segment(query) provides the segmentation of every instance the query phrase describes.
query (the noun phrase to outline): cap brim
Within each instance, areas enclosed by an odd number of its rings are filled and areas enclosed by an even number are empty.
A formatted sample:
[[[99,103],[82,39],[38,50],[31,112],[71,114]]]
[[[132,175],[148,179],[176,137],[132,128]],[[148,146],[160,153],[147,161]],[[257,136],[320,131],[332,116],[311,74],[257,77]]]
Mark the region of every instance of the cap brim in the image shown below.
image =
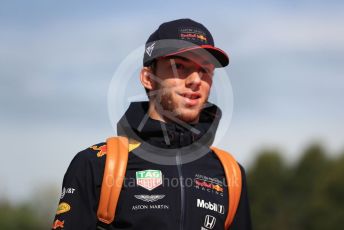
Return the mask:
[[[187,48],[183,48],[175,52],[165,55],[165,57],[173,56],[185,53],[186,52],[191,52],[196,51],[200,49],[208,51],[216,60],[214,62],[215,67],[217,67],[218,68],[227,66],[229,63],[229,58],[227,54],[222,50],[216,47],[209,45],[203,45],[199,46],[195,46]]]

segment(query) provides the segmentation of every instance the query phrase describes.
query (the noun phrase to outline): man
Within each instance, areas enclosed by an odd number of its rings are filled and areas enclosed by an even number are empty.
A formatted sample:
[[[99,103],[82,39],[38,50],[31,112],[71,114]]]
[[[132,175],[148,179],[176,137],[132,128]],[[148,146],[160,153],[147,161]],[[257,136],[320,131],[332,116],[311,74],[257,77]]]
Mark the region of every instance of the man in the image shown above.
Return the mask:
[[[99,222],[96,215],[99,202],[107,149],[106,143],[100,143],[78,153],[72,161],[64,177],[61,199],[52,229],[96,229],[96,225],[101,229],[154,229],[175,230],[212,229],[223,230],[228,208],[228,194],[226,176],[220,161],[210,148],[221,116],[221,111],[217,106],[207,101],[214,76],[214,69],[228,65],[229,60],[227,54],[215,46],[210,32],[201,24],[189,19],[181,19],[162,24],[147,40],[140,80],[148,95],[149,102],[133,102],[118,123],[117,131],[118,135],[128,137],[135,147],[130,147],[125,177],[116,208],[115,220],[109,226]],[[242,177],[242,190],[237,210],[230,229],[251,230],[251,224],[244,170],[240,165]]]

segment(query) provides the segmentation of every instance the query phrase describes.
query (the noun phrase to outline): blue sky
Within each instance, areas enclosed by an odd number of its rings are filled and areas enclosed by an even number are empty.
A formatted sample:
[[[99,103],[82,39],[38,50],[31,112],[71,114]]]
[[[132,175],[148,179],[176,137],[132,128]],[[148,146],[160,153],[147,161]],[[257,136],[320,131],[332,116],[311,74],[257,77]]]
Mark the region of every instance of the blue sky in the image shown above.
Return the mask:
[[[216,45],[230,53],[231,64],[224,70],[230,80],[234,99],[233,112],[230,125],[225,136],[218,141],[218,145],[232,152],[244,166],[248,166],[256,156],[256,151],[265,147],[280,149],[287,160],[292,161],[298,158],[303,148],[313,141],[321,141],[333,154],[344,149],[344,66],[344,52],[343,3],[339,1],[214,1],[211,6],[208,1],[167,2],[157,1],[131,1],[121,2],[113,0],[87,1],[1,1],[0,6],[0,138],[4,147],[1,152],[2,160],[0,164],[0,193],[14,200],[24,199],[38,187],[48,185],[59,187],[64,173],[73,156],[79,151],[114,134],[108,113],[107,98],[110,82],[121,62],[131,53],[142,46],[150,34],[163,22],[179,18],[189,17],[204,24],[213,34]],[[133,95],[144,92],[138,82],[135,86],[135,76],[128,76],[133,86],[126,86]],[[119,107],[118,114],[124,111],[126,107]],[[227,120],[231,114],[223,114]],[[141,63],[137,61],[137,70]]]

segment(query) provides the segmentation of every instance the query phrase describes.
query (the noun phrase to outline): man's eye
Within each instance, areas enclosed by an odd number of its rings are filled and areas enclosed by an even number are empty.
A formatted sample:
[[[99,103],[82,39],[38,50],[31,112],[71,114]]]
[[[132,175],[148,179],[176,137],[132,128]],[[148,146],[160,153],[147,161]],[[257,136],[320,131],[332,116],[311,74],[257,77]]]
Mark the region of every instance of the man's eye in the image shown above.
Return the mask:
[[[204,68],[202,68],[200,69],[202,73],[208,73],[208,70]]]
[[[177,69],[183,69],[184,67],[184,65],[179,63],[176,63],[175,65]]]
[[[202,68],[200,69],[202,73],[211,75],[212,73],[210,70],[205,68]]]

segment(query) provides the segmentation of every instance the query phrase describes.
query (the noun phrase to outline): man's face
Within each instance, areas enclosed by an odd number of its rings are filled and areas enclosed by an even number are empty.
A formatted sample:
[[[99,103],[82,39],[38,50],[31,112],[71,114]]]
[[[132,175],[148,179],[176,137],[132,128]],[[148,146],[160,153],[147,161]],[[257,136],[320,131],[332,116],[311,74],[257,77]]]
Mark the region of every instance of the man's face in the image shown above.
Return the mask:
[[[212,79],[214,72],[214,65],[208,61],[205,57],[188,52],[189,53],[183,53],[183,56],[175,56],[157,59],[155,75],[155,85],[153,89],[154,94],[153,98],[157,112],[164,117],[165,120],[175,120],[171,118],[177,118],[188,123],[197,122],[201,111],[204,105],[207,101],[212,83]]]

